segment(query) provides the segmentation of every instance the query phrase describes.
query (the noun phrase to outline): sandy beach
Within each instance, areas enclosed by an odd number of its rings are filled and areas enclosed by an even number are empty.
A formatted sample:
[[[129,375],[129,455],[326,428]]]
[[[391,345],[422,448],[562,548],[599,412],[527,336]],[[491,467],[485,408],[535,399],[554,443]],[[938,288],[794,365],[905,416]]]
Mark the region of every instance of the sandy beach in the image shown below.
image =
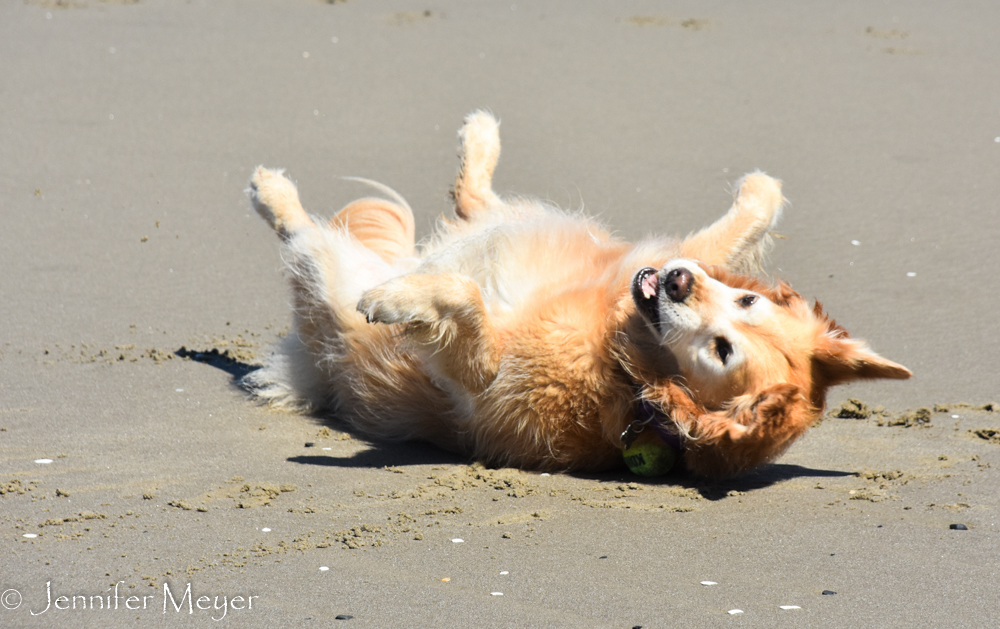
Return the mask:
[[[989,2],[903,3],[550,2],[161,0],[14,0],[0,4],[0,606],[2,627],[810,627],[993,627],[998,621],[1000,462],[998,235],[1000,231],[1000,8]],[[481,107],[500,117],[503,152],[494,183],[499,191],[531,195],[598,216],[623,238],[690,233],[729,208],[733,181],[757,168],[783,180],[788,200],[769,270],[823,305],[851,333],[914,372],[913,379],[836,387],[825,419],[775,463],[733,481],[711,482],[680,474],[649,480],[620,471],[595,476],[494,469],[424,445],[372,443],[343,431],[334,418],[272,411],[257,404],[236,384],[288,330],[290,314],[277,238],[249,206],[244,190],[255,165],[286,168],[309,211],[327,216],[368,190],[343,176],[375,178],[399,191],[414,208],[419,238],[444,211],[457,164],[455,134],[465,114]]]

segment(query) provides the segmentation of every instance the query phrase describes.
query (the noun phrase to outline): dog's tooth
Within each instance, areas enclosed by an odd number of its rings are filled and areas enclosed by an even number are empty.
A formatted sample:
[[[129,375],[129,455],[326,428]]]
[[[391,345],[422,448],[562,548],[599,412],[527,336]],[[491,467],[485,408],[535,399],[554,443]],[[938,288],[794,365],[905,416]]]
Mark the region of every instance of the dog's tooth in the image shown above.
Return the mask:
[[[651,273],[644,277],[641,284],[642,287],[643,297],[648,300],[654,298],[656,294],[658,286],[658,279],[656,273]]]

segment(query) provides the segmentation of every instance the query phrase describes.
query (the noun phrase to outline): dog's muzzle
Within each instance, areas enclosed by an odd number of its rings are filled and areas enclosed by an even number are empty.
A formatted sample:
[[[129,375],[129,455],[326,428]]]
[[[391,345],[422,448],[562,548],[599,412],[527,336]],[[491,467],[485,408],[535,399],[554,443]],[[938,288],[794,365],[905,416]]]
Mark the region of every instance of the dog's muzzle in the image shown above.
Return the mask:
[[[633,279],[631,290],[633,299],[640,313],[652,323],[655,328],[660,329],[660,299],[667,299],[675,303],[683,303],[692,294],[695,278],[691,271],[683,267],[674,268],[661,276],[657,269],[650,267],[646,267],[637,272]]]

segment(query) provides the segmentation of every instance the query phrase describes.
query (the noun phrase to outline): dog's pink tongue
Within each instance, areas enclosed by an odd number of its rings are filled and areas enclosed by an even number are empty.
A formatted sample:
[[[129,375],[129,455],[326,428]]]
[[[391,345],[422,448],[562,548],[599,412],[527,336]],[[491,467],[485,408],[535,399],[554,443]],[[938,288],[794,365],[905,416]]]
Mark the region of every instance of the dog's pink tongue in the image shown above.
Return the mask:
[[[655,273],[651,273],[645,277],[642,282],[642,290],[644,298],[648,299],[652,298],[656,295],[658,286],[658,275]]]

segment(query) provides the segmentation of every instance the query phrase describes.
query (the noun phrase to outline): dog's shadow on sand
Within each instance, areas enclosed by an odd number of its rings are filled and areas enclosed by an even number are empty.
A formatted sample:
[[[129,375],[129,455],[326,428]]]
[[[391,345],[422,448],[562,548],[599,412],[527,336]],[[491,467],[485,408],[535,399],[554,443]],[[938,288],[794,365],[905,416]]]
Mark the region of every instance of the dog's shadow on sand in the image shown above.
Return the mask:
[[[792,464],[777,463],[767,465],[732,479],[710,480],[682,471],[673,472],[658,478],[644,478],[631,474],[624,468],[601,473],[568,473],[573,477],[603,483],[640,483],[690,488],[696,491],[705,499],[716,501],[735,495],[766,488],[781,482],[797,478],[831,478],[855,476],[852,472],[818,469]],[[299,464],[346,468],[367,468],[402,467],[416,465],[468,465],[475,461],[435,447],[429,444],[415,442],[391,443],[365,441],[370,447],[347,457],[324,455],[303,455],[288,457],[287,461]],[[525,474],[535,474],[527,470]]]
[[[715,501],[735,495],[766,488],[785,481],[797,478],[831,478],[855,476],[853,472],[810,468],[794,464],[768,464],[734,478],[722,479],[709,479],[695,475],[685,470],[675,470],[660,477],[646,478],[634,475],[623,469],[595,474],[573,474],[574,476],[602,482],[643,483],[648,485],[682,487],[695,490],[705,499]]]
[[[570,473],[573,477],[602,482],[639,482],[652,485],[665,485],[689,488],[698,492],[703,498],[714,501],[723,499],[738,492],[747,492],[762,489],[794,478],[830,478],[854,476],[852,472],[818,469],[792,464],[777,463],[767,465],[732,479],[710,480],[682,471],[676,471],[658,478],[644,478],[630,474],[625,468],[596,474]],[[473,463],[474,461],[425,443],[413,442],[370,442],[359,436],[370,448],[345,457],[316,454],[289,457],[287,461],[299,464],[346,468],[382,468],[390,466],[437,465],[460,465]],[[241,384],[241,378],[260,367],[236,359],[217,349],[198,351],[182,347],[174,353],[178,356],[207,364],[230,375],[235,387],[246,390]],[[332,418],[325,416],[314,416],[315,421],[346,432],[352,432]]]
[[[231,356],[228,350],[221,352],[216,348],[208,350],[192,350],[183,345],[180,349],[174,351],[174,355],[184,359],[189,359],[193,361],[203,363],[225,372],[231,376],[233,385],[242,390],[247,390],[241,384],[242,377],[260,368],[259,366],[244,362]]]
[[[378,469],[388,467],[400,467],[422,465],[461,465],[473,463],[471,459],[437,448],[430,444],[414,442],[370,442],[359,436],[358,440],[370,447],[347,457],[327,455],[303,455],[288,457],[287,461],[307,465],[344,468],[363,468]],[[333,424],[336,429],[347,432],[344,426]],[[331,425],[331,421],[323,419],[324,424]]]
[[[769,487],[778,483],[797,478],[834,478],[855,476],[855,473],[838,470],[815,469],[794,464],[771,463],[732,479],[719,480],[713,481],[687,474],[676,484],[694,489],[704,498],[714,501],[728,497],[737,491],[743,493]]]

